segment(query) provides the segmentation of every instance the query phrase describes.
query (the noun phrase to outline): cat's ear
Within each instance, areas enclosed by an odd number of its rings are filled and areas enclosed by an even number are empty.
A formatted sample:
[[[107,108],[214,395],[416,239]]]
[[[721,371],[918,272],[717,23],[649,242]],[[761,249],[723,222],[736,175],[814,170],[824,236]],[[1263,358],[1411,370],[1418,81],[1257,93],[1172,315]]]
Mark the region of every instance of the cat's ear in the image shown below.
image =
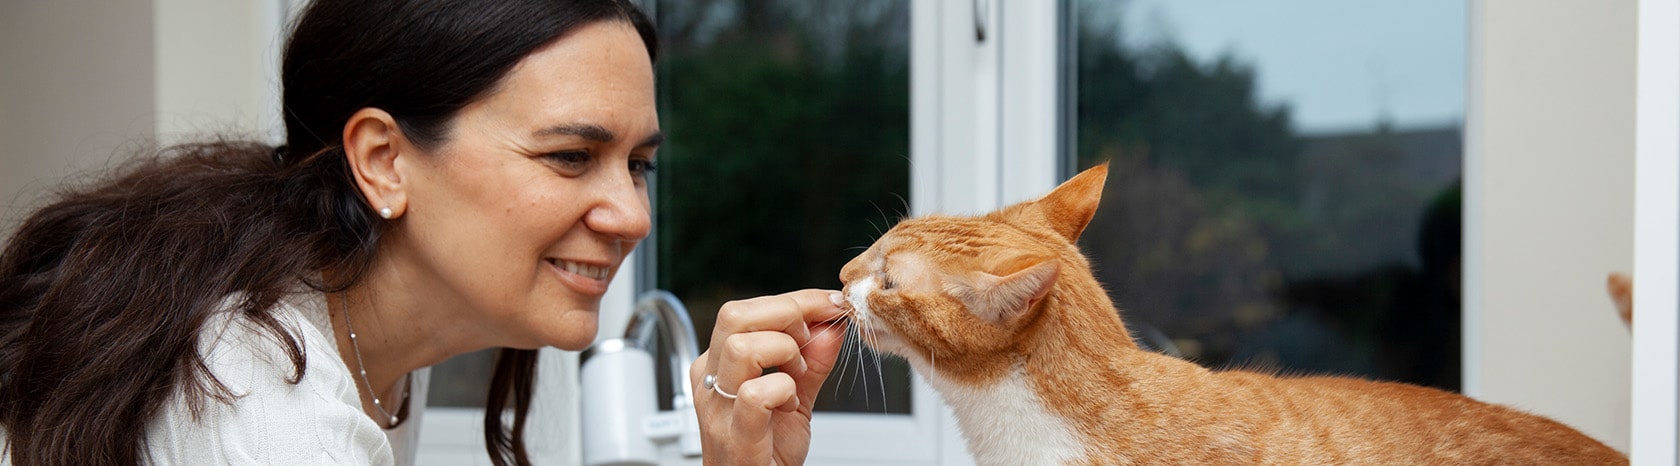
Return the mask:
[[[1043,259],[1007,275],[1001,276],[981,271],[974,272],[971,288],[962,291],[959,296],[975,315],[992,322],[1001,323],[1017,317],[1033,307],[1050,292],[1059,277],[1059,265],[1054,259]]]
[[[1088,169],[1063,183],[1050,193],[1041,198],[1037,203],[1045,219],[1055,231],[1071,242],[1075,242],[1093,217],[1100,201],[1108,170],[1106,162]]]

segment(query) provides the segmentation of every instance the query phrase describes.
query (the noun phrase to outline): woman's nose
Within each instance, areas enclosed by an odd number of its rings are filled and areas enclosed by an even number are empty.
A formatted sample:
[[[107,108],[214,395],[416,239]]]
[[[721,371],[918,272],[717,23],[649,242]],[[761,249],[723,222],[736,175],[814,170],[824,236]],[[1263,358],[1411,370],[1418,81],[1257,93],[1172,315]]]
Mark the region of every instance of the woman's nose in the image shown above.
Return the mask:
[[[621,240],[630,241],[638,241],[648,236],[651,230],[651,214],[647,199],[645,183],[638,184],[637,179],[627,173],[612,177],[604,186],[600,186],[598,201],[585,218],[585,222],[591,230],[616,237]]]

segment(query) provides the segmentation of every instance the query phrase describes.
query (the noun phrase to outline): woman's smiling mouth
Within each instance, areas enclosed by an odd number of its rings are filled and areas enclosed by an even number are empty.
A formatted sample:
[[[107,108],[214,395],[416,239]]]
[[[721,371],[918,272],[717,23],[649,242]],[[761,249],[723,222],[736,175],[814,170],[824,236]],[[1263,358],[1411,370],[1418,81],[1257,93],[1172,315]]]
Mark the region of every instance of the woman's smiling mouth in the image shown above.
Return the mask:
[[[570,288],[582,294],[592,296],[599,296],[606,292],[613,269],[609,266],[559,259],[547,259],[546,262],[559,274],[562,281]]]
[[[578,262],[568,261],[560,261],[560,263],[566,271],[599,280],[605,280],[609,275],[610,270],[606,267],[595,266]]]

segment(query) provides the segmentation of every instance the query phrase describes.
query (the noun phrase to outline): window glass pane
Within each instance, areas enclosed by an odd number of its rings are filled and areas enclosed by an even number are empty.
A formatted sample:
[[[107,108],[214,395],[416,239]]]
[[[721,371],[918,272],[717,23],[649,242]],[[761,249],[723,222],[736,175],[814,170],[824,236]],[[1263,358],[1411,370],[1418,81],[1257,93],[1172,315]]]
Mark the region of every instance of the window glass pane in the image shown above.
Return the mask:
[[[1465,7],[1459,2],[1351,2],[1327,0],[1252,2],[1071,0],[1069,11],[1077,81],[1074,155],[1078,168],[1112,160],[1103,206],[1081,243],[1137,337],[1175,346],[1187,357],[1210,367],[1261,367],[1291,372],[1349,374],[1459,389],[1461,134],[1464,93]]]
[[[659,155],[653,265],[656,287],[673,291],[692,312],[703,348],[708,344],[717,309],[727,301],[808,288],[837,288],[839,268],[908,210],[909,151],[908,3],[902,0],[811,2],[800,0],[655,1],[663,48],[658,72],[662,127],[669,139]],[[909,413],[908,369],[900,362],[854,351],[842,356],[849,366],[834,375],[817,406],[821,410]]]
[[[434,407],[484,408],[489,390],[489,385],[497,349],[489,349],[458,355],[433,366],[429,380],[427,399],[427,407]]]

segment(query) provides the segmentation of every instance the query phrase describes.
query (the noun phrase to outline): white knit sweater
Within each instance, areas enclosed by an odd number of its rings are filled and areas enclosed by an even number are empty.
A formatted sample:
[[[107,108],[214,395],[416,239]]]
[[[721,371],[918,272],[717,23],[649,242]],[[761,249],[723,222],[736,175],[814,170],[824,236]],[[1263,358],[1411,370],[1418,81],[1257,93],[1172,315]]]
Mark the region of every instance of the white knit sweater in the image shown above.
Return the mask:
[[[269,334],[245,318],[230,312],[220,313],[207,324],[200,338],[200,350],[214,375],[239,397],[229,404],[209,399],[195,421],[179,389],[147,427],[144,446],[152,464],[227,464],[318,465],[339,464],[412,465],[425,405],[429,368],[414,373],[408,418],[395,429],[383,430],[362,411],[358,388],[337,348],[322,294],[306,291],[279,303],[274,315],[297,336],[306,353],[305,375],[296,385],[286,382],[295,369],[282,346]],[[9,455],[0,456],[0,464],[10,464]]]

